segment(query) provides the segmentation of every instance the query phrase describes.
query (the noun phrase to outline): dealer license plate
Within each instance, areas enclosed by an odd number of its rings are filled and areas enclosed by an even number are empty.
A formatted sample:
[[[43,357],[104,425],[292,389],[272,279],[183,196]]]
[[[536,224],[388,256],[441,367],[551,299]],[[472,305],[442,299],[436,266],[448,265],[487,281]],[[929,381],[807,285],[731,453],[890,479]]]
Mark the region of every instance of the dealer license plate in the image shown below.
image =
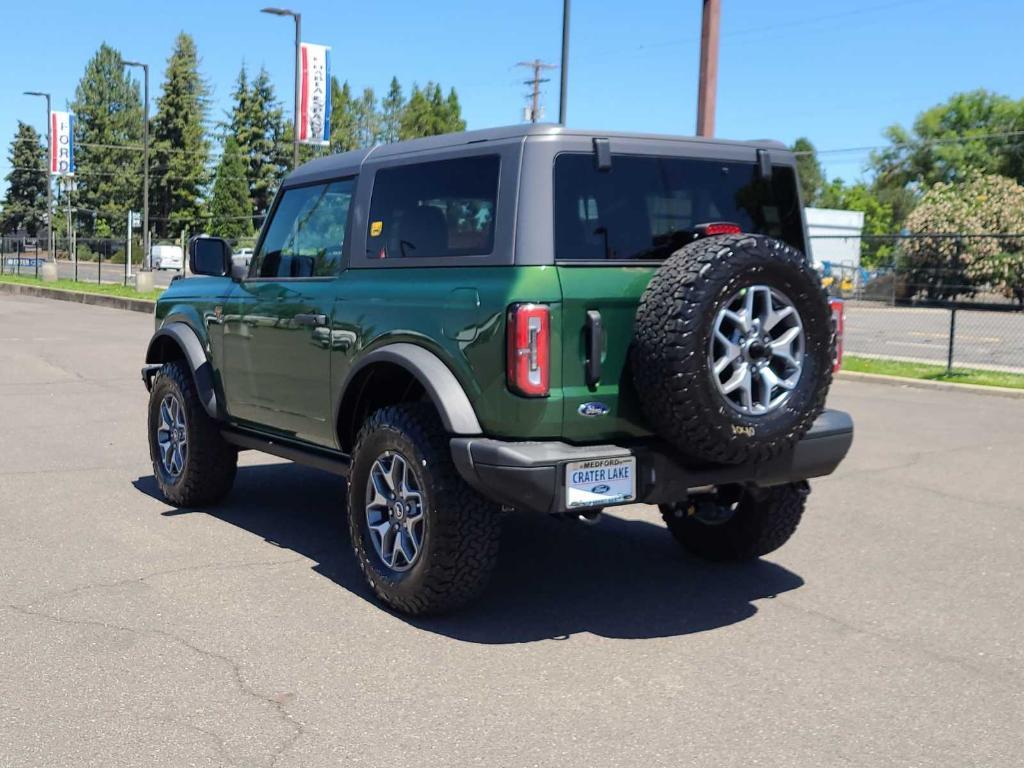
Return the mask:
[[[604,506],[625,503],[636,499],[636,459],[632,457],[619,458],[599,459],[570,463],[566,465],[566,509],[572,509],[586,507]]]

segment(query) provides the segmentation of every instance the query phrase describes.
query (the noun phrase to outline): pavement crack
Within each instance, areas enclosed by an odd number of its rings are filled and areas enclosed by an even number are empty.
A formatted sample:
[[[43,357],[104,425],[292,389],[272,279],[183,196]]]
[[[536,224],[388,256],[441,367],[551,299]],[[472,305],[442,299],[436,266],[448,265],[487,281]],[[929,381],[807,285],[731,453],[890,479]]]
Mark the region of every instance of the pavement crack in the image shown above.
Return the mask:
[[[43,595],[21,604],[20,607],[29,607],[57,600],[64,600],[89,591],[105,589],[113,589],[132,584],[141,584],[153,579],[164,576],[203,571],[229,570],[245,568],[286,565],[311,559],[304,555],[283,559],[278,558],[252,561],[239,561],[227,563],[208,563],[160,570],[137,576],[129,577],[113,581],[87,584]]]
[[[835,625],[846,631],[874,638],[893,645],[900,651],[907,652],[907,643],[899,638],[855,624],[824,611],[797,603],[794,599],[779,596],[773,602],[809,616],[813,616]],[[1006,684],[1002,678],[995,677],[971,663],[971,660],[960,656],[935,651],[918,645],[914,650],[934,661],[959,667],[973,676],[982,678],[987,682],[1014,696],[1020,695],[1020,687]]]
[[[305,725],[288,711],[284,702],[277,698],[260,693],[245,679],[239,663],[228,655],[204,648],[189,640],[173,633],[159,629],[138,628],[90,619],[79,619],[66,617],[22,605],[7,604],[0,607],[30,617],[54,622],[61,625],[93,627],[108,631],[121,632],[137,636],[148,635],[179,645],[201,657],[215,661],[226,667],[237,689],[241,695],[268,706],[279,720],[284,723],[292,730],[292,734],[275,748],[268,761],[268,765],[272,768],[284,753],[296,743],[306,732]]]

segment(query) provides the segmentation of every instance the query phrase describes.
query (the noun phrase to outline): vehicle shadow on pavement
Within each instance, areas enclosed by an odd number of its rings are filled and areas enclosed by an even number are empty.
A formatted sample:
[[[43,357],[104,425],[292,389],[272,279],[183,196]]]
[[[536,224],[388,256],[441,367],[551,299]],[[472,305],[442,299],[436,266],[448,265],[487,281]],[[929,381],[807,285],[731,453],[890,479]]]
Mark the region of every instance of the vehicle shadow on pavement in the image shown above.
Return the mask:
[[[685,555],[661,524],[608,516],[597,526],[517,512],[505,519],[500,560],[488,591],[476,603],[450,616],[423,618],[396,617],[416,627],[468,642],[496,644],[567,638],[583,631],[610,638],[651,638],[690,634],[731,625],[757,613],[756,601],[799,588],[804,582],[797,574],[767,561],[733,564],[707,563]],[[290,549],[312,560],[314,570],[365,600],[376,602],[363,580],[352,553],[344,520],[344,480],[326,473],[289,463],[240,467],[232,494],[220,505],[200,510],[170,509],[163,515],[206,514],[255,534],[275,546]],[[149,475],[134,482],[139,491],[159,498],[154,479]]]

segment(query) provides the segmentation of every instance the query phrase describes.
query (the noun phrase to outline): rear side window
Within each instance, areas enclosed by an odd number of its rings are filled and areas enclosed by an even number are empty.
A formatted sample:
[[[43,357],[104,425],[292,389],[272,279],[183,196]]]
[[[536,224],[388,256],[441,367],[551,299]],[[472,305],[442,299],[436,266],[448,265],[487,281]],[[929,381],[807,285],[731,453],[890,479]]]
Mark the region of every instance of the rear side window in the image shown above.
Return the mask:
[[[376,259],[409,259],[487,255],[493,251],[500,158],[496,154],[414,164],[382,169],[376,173],[371,200],[367,236],[367,256]]]
[[[663,260],[694,238],[694,226],[722,220],[738,224],[744,232],[760,233],[778,238],[802,250],[804,245],[795,174],[789,166],[775,166],[770,181],[759,180],[754,163],[643,156],[613,155],[610,171],[597,170],[592,154],[562,154],[555,159],[555,254],[557,260]]]
[[[348,226],[348,217],[354,186],[354,178],[288,189],[282,193],[259,251],[254,258],[250,274],[262,278],[315,277],[337,275]]]

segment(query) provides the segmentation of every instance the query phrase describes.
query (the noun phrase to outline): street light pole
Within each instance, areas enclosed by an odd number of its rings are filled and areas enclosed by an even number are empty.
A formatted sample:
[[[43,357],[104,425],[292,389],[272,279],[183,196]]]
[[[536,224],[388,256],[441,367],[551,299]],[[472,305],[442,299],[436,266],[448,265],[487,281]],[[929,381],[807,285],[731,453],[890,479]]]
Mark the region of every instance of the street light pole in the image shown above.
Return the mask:
[[[149,71],[148,64],[135,61],[123,61],[124,66],[137,67],[142,67],[144,76],[144,113],[143,136],[143,160],[144,164],[143,177],[143,264],[151,269],[149,215],[149,109]],[[127,235],[131,238],[131,230]]]
[[[300,91],[301,87],[301,14],[292,10],[273,7],[261,8],[261,12],[273,15],[293,17],[295,28],[295,60],[294,83],[294,110],[293,133],[293,170],[298,167],[301,101]]]
[[[52,228],[52,193],[51,174],[53,167],[53,150],[51,132],[51,97],[49,93],[30,91],[25,91],[23,95],[37,96],[45,98],[46,104],[46,136],[48,151],[48,166],[45,174],[47,190],[47,224],[48,240],[47,247],[48,259],[55,260],[54,251],[54,238]]]
[[[559,113],[559,123],[564,126],[566,122],[567,102],[567,86],[569,41],[570,7],[571,0],[563,0],[562,48],[561,54],[560,90]]]

